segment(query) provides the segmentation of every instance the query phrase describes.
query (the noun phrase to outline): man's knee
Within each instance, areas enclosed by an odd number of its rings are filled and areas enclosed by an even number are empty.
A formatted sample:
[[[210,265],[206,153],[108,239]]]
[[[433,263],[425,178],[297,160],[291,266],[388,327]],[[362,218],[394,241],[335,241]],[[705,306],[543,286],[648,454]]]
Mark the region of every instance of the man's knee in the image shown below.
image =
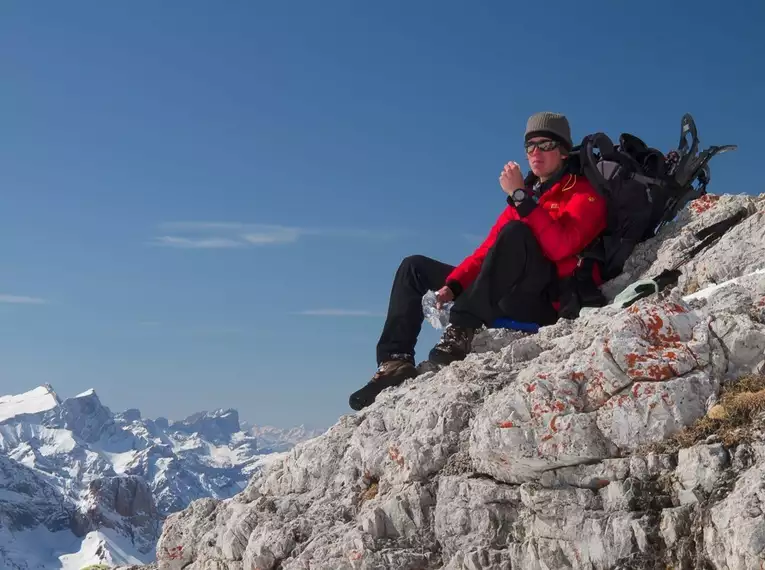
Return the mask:
[[[504,225],[498,236],[497,241],[514,240],[526,240],[535,237],[530,227],[522,221],[513,220]]]
[[[400,265],[400,270],[410,270],[420,268],[430,260],[426,256],[420,255],[410,255],[403,259]]]

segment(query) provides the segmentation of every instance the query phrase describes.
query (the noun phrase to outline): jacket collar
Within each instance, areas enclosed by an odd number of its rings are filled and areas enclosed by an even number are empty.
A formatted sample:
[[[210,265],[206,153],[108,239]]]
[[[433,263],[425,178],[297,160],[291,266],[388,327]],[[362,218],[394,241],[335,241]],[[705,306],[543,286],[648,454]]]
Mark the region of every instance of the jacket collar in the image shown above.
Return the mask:
[[[568,170],[567,166],[567,161],[564,161],[564,164],[558,172],[545,182],[541,182],[537,177],[532,174],[531,189],[539,198],[546,192],[558,183],[559,183],[564,174],[566,174]]]

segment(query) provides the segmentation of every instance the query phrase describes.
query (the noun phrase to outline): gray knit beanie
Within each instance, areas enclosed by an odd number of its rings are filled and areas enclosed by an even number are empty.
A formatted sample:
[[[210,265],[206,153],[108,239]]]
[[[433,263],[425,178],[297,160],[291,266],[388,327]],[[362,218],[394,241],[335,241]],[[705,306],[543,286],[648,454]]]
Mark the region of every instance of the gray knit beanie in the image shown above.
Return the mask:
[[[525,141],[538,136],[546,136],[561,143],[567,151],[570,151],[573,145],[571,140],[570,127],[567,118],[561,114],[549,112],[541,112],[531,116],[528,120],[526,130]]]

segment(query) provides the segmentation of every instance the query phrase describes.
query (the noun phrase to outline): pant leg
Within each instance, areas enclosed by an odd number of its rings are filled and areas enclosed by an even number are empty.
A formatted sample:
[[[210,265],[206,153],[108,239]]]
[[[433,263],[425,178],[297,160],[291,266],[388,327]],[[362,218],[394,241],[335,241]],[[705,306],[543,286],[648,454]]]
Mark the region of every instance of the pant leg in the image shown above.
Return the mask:
[[[421,255],[414,255],[406,258],[402,261],[394,278],[385,325],[377,346],[377,356],[378,364],[390,359],[391,354],[408,354],[414,357],[415,345],[423,323],[422,296],[429,290],[437,290],[444,286],[447,276],[455,267]]]
[[[495,243],[489,251],[482,265],[480,273],[474,282],[456,301],[451,311],[451,323],[457,326],[477,328],[484,324],[490,327],[497,317],[508,317],[516,320],[541,324],[553,324],[557,318],[557,314],[550,302],[547,291],[556,278],[555,265],[545,257],[531,229],[524,222],[514,221],[503,227]]]

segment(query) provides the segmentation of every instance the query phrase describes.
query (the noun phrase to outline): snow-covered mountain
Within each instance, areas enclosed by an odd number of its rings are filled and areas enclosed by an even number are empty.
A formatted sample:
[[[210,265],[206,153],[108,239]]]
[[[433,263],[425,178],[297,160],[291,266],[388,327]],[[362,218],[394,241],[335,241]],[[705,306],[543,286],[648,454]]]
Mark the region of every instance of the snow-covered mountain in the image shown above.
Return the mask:
[[[324,433],[324,429],[311,428],[301,425],[293,428],[285,429],[269,426],[255,426],[243,421],[240,426],[243,431],[256,438],[259,449],[261,453],[275,452],[285,452],[290,450],[298,443],[318,436]]]
[[[226,499],[242,490],[251,476],[302,439],[315,435],[303,427],[286,430],[248,425],[243,430],[236,409],[197,413],[181,421],[144,419],[135,408],[115,415],[101,403],[93,389],[62,401],[48,384],[23,394],[0,397],[0,568],[24,570],[73,569],[96,563],[135,564],[152,561],[164,517],[203,497]]]

